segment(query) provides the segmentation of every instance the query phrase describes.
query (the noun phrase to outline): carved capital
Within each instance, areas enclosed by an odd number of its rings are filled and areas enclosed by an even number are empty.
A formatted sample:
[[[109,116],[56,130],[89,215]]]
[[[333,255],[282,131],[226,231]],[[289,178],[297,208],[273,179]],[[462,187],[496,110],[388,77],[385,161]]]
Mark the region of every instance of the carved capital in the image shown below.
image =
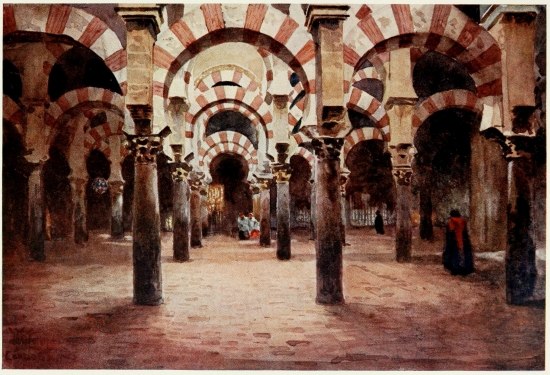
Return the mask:
[[[342,147],[344,142],[344,138],[324,137],[320,137],[312,139],[312,145],[315,154],[318,159],[339,160]]]
[[[413,168],[400,167],[398,168],[394,168],[392,172],[395,180],[398,185],[405,186],[410,186],[411,184],[413,174],[412,169]]]
[[[147,135],[132,135],[125,133],[126,139],[126,146],[135,158],[135,162],[141,164],[153,163],[156,162],[156,155],[163,151],[162,145],[163,139],[171,133],[169,127],[165,127],[160,133]]]
[[[251,182],[250,185],[250,190],[253,195],[259,194],[261,190],[261,184],[258,182]]]
[[[172,164],[172,171],[171,175],[174,182],[180,182],[188,179],[190,173],[192,169],[192,168],[188,163],[184,162],[177,162]]]
[[[282,164],[276,163],[274,164],[273,165],[273,172],[274,180],[278,183],[288,183],[290,179],[291,175],[291,168],[289,164]]]
[[[408,143],[398,143],[400,144],[390,146],[392,157],[392,163],[394,167],[404,166],[405,167],[410,167],[413,161],[414,157],[416,153],[416,150],[412,144]]]
[[[114,181],[108,181],[109,185],[109,189],[112,197],[113,196],[118,195],[123,193],[124,185],[124,181],[116,180],[112,180]]]
[[[271,186],[273,180],[273,176],[271,174],[271,177],[267,178],[257,178],[257,182],[259,189],[263,191],[265,190],[269,190]]]
[[[277,159],[279,164],[283,164],[285,163],[287,158],[288,158],[288,151],[289,145],[288,143],[280,142],[281,143],[276,143],[275,147],[277,151]]]

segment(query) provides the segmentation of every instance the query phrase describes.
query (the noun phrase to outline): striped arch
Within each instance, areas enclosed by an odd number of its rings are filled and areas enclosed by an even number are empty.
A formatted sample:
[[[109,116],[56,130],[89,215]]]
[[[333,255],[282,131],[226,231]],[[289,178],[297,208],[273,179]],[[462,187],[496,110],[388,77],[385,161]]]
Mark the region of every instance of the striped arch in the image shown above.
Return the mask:
[[[112,110],[119,114],[123,119],[125,110],[124,101],[124,97],[111,91],[101,88],[87,87],[70,91],[64,94],[55,102],[51,104],[48,110],[45,114],[45,123],[53,128],[57,126],[60,121],[64,116],[63,115],[77,108],[87,107],[94,108],[100,107]]]
[[[379,129],[370,127],[364,127],[362,128],[354,129],[346,136],[344,140],[343,153],[343,160],[345,161],[349,153],[354,146],[363,141],[374,140],[378,140],[385,141],[383,132],[382,134]]]
[[[302,132],[300,132],[293,134],[292,137],[298,146],[302,145],[300,144],[311,142],[312,140],[311,138]]]
[[[168,29],[160,33],[154,48],[153,103],[160,108],[165,108],[170,87],[177,72],[186,62],[202,51],[216,44],[227,42],[243,42],[258,46],[260,45],[271,53],[275,54],[297,72],[307,91],[315,87],[314,81],[315,73],[315,45],[309,32],[291,17],[267,4],[203,4],[198,8],[186,14]],[[235,32],[238,28],[241,32]]]
[[[346,100],[348,109],[353,110],[369,117],[375,122],[375,125],[383,135],[384,140],[389,141],[390,139],[390,133],[389,118],[382,104],[374,97],[364,91],[354,87],[353,86]]]
[[[61,35],[67,35],[93,51],[102,58],[106,65],[113,73],[124,94],[126,92],[127,84],[127,54],[116,34],[100,19],[78,8],[60,4],[49,5],[45,4],[11,4],[3,6],[3,15],[4,35],[19,31],[27,31]]]
[[[219,102],[214,105],[209,107],[200,113],[196,119],[194,124],[192,124],[188,121],[186,121],[185,136],[187,138],[193,138],[195,124],[206,126],[206,125],[211,117],[216,114],[223,111],[234,111],[239,112],[249,119],[254,126],[264,126],[262,118],[255,112],[248,109],[240,103],[232,102]],[[273,131],[269,130],[267,136],[270,132],[273,137]]]
[[[221,131],[213,134],[206,138],[199,151],[199,165],[209,167],[210,162],[218,155],[222,153],[234,153],[240,155],[250,164],[257,164],[257,151],[247,137],[240,133],[232,131]]]
[[[237,84],[242,88],[248,91],[259,93],[260,86],[246,70],[234,65],[230,67],[225,66],[223,67],[217,67],[209,71],[195,81],[194,86],[199,89],[200,92],[203,93],[213,88],[214,85],[220,82],[227,81],[233,82]]]
[[[101,142],[105,142],[107,138],[113,135],[122,135],[122,129],[124,126],[124,118],[122,118],[118,115],[112,112],[108,111],[106,113],[107,117],[106,122],[89,129],[87,131],[84,138],[84,147],[89,149],[96,148]]]
[[[3,119],[12,123],[15,127],[20,135],[23,135],[23,125],[25,122],[25,113],[22,107],[21,107],[10,97],[6,95],[3,95]]]
[[[413,115],[412,120],[413,128],[417,128],[428,118],[435,113],[442,110],[452,108],[467,109],[481,116],[483,111],[483,102],[473,93],[467,90],[455,89],[437,93],[429,97],[420,104]]]
[[[345,44],[344,49],[345,63],[354,70],[366,59],[397,48],[403,48],[412,46],[436,51],[455,59],[464,65],[476,83],[477,95],[481,97],[502,95],[501,68],[501,52],[497,43],[489,33],[465,15],[457,8],[451,5],[437,5],[403,4],[364,6],[363,5],[349,21],[344,24],[345,32]]]
[[[261,47],[258,48],[258,53],[259,53],[263,60],[264,66],[266,70],[265,76],[266,80],[266,92],[268,91],[270,87],[274,77],[272,61],[269,57],[270,53],[269,51]]]
[[[315,165],[315,158],[314,154],[305,148],[303,147],[298,147],[296,150],[290,157],[297,155],[302,156],[308,163],[311,169],[313,169]]]

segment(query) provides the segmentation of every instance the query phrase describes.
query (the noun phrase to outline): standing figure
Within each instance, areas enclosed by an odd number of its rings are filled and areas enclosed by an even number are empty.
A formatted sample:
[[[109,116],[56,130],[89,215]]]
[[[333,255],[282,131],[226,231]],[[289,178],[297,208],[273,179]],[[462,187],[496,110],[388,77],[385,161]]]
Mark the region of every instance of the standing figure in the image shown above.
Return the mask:
[[[377,210],[376,213],[374,224],[375,229],[377,234],[384,234],[384,227],[383,218],[379,210]]]
[[[239,240],[245,240],[249,239],[249,218],[245,217],[243,213],[239,213],[239,216],[237,220],[238,228],[238,232]]]
[[[252,239],[259,238],[260,230],[260,225],[258,221],[254,216],[253,213],[249,213],[249,227],[250,233],[249,237]]]
[[[474,271],[472,250],[467,228],[466,220],[462,218],[458,210],[451,210],[449,219],[446,228],[446,238],[445,247],[443,253],[443,261],[444,267],[450,271],[454,275],[466,275]]]

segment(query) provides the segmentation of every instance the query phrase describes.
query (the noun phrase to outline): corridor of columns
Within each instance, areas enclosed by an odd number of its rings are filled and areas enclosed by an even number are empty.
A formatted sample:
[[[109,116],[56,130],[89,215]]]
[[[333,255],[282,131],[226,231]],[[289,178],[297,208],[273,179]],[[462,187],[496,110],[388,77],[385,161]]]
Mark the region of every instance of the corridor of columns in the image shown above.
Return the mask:
[[[226,369],[475,370],[544,369],[546,153],[545,124],[546,6],[425,5],[171,4],[84,4],[78,5],[4,4],[3,56],[3,366],[7,368]],[[455,234],[459,258],[472,248],[474,272],[460,276],[443,268],[443,249],[450,251]],[[238,239],[237,216],[251,213],[260,223],[259,237]],[[448,218],[458,210],[467,226]]]

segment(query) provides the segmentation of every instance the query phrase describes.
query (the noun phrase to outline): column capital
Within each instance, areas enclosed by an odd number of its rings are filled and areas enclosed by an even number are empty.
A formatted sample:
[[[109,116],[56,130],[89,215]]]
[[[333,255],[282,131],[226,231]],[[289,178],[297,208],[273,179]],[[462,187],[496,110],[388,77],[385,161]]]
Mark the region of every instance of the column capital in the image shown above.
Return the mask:
[[[344,138],[326,137],[320,136],[322,137],[314,138],[312,140],[312,146],[314,150],[315,155],[320,159],[339,160],[342,147],[344,142]]]
[[[123,193],[124,187],[124,181],[118,180],[110,180],[108,181],[109,185],[109,191],[111,195],[111,197],[115,197]]]
[[[403,186],[409,186],[411,185],[412,177],[413,175],[412,168],[408,167],[395,167],[392,171],[393,176],[397,184]]]
[[[316,24],[321,21],[343,21],[349,17],[348,11],[350,7],[347,5],[330,5],[312,4],[307,6],[305,12],[306,20],[305,25],[310,33],[311,33]]]
[[[139,28],[141,29],[146,28],[151,32],[151,35],[156,36],[160,31],[160,26],[163,21],[161,6],[153,4],[119,4],[119,6],[115,7],[115,11],[125,20],[128,30]]]
[[[275,163],[272,165],[273,171],[273,175],[276,182],[277,183],[288,183],[291,177],[291,168],[289,164],[285,164]]]
[[[277,159],[279,164],[283,164],[285,163],[287,158],[288,158],[288,153],[289,143],[283,142],[279,142],[275,144],[275,148],[277,151]]]
[[[154,134],[147,134],[146,129],[141,129],[136,136],[123,132],[127,140],[127,146],[130,151],[135,157],[136,163],[152,163],[156,162],[156,155],[162,152],[162,147],[163,139],[171,133],[170,127],[165,127],[160,133]]]
[[[186,162],[176,162],[171,164],[172,171],[171,174],[172,178],[174,182],[180,182],[188,179],[191,171],[192,171],[192,167]]]
[[[416,153],[416,149],[412,144],[408,143],[398,143],[400,144],[390,146],[390,150],[392,157],[392,163],[394,168],[402,166],[403,167],[410,168],[413,160]]]

